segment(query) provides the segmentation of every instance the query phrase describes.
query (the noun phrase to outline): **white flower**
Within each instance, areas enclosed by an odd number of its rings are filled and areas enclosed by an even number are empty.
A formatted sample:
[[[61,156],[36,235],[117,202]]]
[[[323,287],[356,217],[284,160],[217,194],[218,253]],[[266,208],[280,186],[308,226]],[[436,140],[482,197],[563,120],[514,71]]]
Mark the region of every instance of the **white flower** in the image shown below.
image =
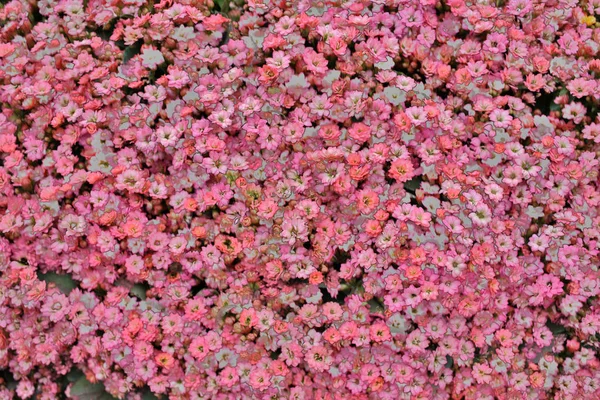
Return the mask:
[[[164,57],[160,51],[153,49],[144,49],[141,56],[142,58],[142,64],[146,67],[152,69],[156,69],[157,66],[161,64],[165,61]]]

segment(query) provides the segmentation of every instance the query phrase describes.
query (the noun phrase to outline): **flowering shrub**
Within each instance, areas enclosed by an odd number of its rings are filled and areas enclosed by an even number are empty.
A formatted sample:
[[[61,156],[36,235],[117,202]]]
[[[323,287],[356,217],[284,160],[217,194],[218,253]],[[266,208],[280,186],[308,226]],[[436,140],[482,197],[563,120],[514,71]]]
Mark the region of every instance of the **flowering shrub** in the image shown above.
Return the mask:
[[[291,1],[147,0],[11,0],[0,8],[0,399],[102,398],[246,399],[598,399],[600,391],[600,241],[600,121],[598,117],[600,94],[600,1],[458,0]]]

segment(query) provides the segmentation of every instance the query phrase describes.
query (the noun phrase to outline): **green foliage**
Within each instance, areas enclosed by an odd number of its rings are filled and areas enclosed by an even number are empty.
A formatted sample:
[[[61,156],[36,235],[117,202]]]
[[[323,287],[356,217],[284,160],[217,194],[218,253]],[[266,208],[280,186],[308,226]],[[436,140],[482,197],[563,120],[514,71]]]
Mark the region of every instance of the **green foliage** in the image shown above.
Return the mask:
[[[140,54],[142,42],[138,40],[138,42],[126,47],[123,53],[123,64],[127,63],[128,61],[137,55]]]
[[[108,393],[106,391],[102,383],[92,383],[87,380],[85,376],[81,376],[74,384],[71,389],[70,394],[75,398],[79,400],[114,400],[115,398]]]
[[[146,298],[146,293],[147,289],[144,285],[140,284],[135,284],[130,290],[131,294],[137,297],[141,300],[145,300]]]
[[[218,9],[218,10],[221,14],[226,15],[229,11],[229,4],[230,0],[214,0],[215,5]]]
[[[59,274],[52,272],[43,274],[39,273],[38,276],[39,279],[48,283],[54,283],[58,289],[62,292],[67,295],[76,287],[77,287],[77,283],[72,279],[71,275],[67,274]]]

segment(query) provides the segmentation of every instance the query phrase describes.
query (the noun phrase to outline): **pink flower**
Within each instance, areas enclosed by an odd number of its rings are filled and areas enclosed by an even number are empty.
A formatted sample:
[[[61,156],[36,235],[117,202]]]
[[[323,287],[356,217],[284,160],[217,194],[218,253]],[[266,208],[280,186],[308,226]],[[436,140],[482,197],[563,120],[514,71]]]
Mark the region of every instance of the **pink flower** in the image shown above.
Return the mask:
[[[53,322],[57,322],[63,320],[66,315],[68,314],[70,309],[69,305],[69,301],[67,297],[60,293],[56,293],[48,297],[44,303],[41,309],[43,315],[47,316]]]
[[[512,120],[512,118],[506,110],[500,110],[496,109],[492,111],[490,115],[490,119],[493,123],[495,127],[500,128],[506,128],[511,125],[510,124]]]
[[[409,334],[406,340],[406,345],[408,350],[413,353],[421,353],[425,351],[429,344],[429,342],[423,333],[419,330],[415,330]]]
[[[358,142],[363,143],[369,140],[371,136],[371,128],[363,123],[356,123],[348,130],[349,136]]]
[[[271,384],[270,380],[271,376],[266,370],[258,369],[254,369],[250,374],[249,378],[249,382],[252,387],[260,391],[263,391],[268,388]]]
[[[204,337],[197,336],[199,337],[194,338],[190,344],[190,354],[197,360],[201,361],[208,355],[209,351],[208,346]]]
[[[414,174],[414,168],[410,160],[404,159],[397,159],[392,162],[390,168],[389,175],[394,179],[400,182],[405,182],[413,178]]]
[[[227,366],[220,372],[219,379],[219,383],[224,386],[231,388],[239,382],[239,378],[237,370],[233,367]]]
[[[324,74],[327,70],[327,61],[321,53],[317,53],[314,51],[308,51],[303,54],[303,59],[306,65],[307,70],[315,74]]]
[[[391,339],[390,331],[388,327],[383,322],[379,322],[370,326],[370,336],[372,341],[377,342],[385,342]]]
[[[327,370],[332,361],[328,351],[326,347],[318,345],[310,348],[307,352],[305,357],[306,361],[310,368],[314,369],[315,371],[322,372]]]
[[[290,219],[285,219],[282,228],[281,236],[290,244],[294,244],[298,240],[305,241],[308,233],[306,227],[306,222],[302,218],[298,217],[293,217]]]

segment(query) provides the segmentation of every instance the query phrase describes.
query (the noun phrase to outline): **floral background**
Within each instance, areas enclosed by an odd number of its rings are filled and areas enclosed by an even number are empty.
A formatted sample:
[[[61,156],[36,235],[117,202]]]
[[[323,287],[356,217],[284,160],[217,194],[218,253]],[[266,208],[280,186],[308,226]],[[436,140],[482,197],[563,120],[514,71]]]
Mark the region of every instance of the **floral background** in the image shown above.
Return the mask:
[[[0,397],[4,399],[422,399],[600,399],[599,213],[600,101],[600,1],[548,0],[322,0],[161,0],[13,0],[0,3]]]

